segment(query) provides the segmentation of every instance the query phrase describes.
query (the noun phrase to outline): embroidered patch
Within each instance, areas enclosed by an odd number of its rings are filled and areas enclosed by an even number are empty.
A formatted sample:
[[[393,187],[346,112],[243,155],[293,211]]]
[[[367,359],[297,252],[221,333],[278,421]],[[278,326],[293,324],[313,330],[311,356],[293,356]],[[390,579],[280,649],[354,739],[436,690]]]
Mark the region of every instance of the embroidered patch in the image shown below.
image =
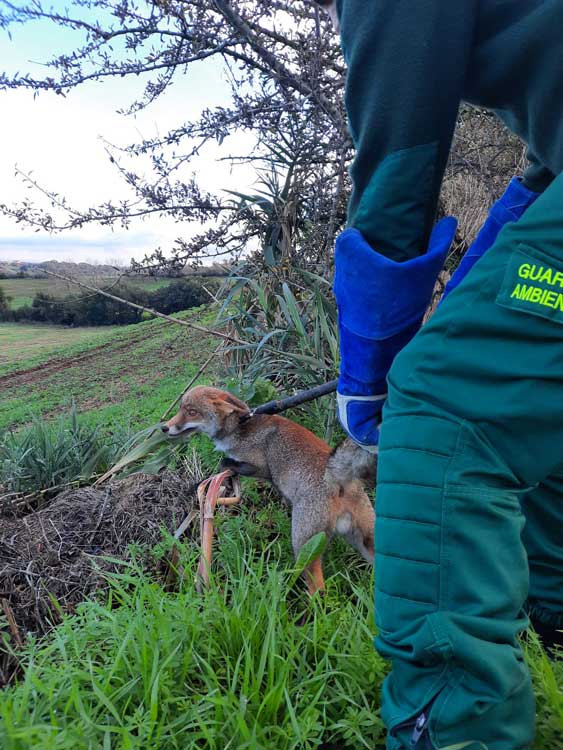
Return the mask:
[[[526,312],[559,322],[563,324],[563,259],[560,263],[538,251],[533,250],[534,255],[528,254],[521,249],[513,253],[508,264],[502,286],[496,300],[498,305],[520,311]]]

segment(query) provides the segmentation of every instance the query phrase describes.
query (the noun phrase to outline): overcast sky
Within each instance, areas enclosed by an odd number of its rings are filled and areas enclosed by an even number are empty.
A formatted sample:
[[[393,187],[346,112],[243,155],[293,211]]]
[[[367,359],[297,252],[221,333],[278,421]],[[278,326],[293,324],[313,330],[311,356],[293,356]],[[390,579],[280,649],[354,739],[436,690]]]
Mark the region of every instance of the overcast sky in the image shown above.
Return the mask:
[[[115,144],[124,145],[168,130],[196,117],[203,108],[228,103],[228,90],[221,67],[214,61],[192,66],[189,76],[180,79],[146,111],[126,118],[115,111],[133,100],[143,85],[137,78],[127,78],[87,84],[63,97],[48,92],[35,98],[25,90],[0,92],[0,203],[12,204],[23,198],[33,198],[33,194],[13,172],[16,165],[24,172],[32,172],[37,182],[66,196],[74,206],[84,208],[106,201],[130,197],[128,190],[107,157],[101,137]],[[155,217],[133,224],[129,230],[91,227],[52,236],[21,227],[8,218],[0,215],[0,260],[40,261],[50,259],[99,262],[126,262],[132,257],[139,258],[159,246],[166,251],[177,236],[187,236],[202,229]],[[72,32],[54,30],[50,24],[35,23],[13,28],[11,42],[0,30],[0,69],[9,73],[28,72],[37,77],[48,73],[37,63],[70,48]],[[212,191],[224,189],[246,189],[255,178],[247,167],[238,167],[232,172],[228,163],[216,161],[230,152],[241,154],[250,148],[250,141],[242,136],[228,139],[221,148],[212,147],[184,174],[185,178],[195,169],[203,186]],[[64,8],[64,3],[55,0],[54,7]]]

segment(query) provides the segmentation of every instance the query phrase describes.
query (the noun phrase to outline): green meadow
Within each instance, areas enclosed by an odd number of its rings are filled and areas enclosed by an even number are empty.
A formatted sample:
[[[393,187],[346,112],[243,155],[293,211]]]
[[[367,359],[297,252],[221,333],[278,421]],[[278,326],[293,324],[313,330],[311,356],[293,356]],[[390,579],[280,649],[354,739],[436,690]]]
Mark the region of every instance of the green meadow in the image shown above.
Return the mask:
[[[161,414],[196,372],[216,343],[195,331],[157,319],[130,326],[95,328],[68,328],[10,323],[0,324],[0,386],[2,393],[0,404],[0,429],[13,428],[33,418],[50,418],[69,411],[73,402],[84,420],[109,428],[117,423],[126,423],[138,429],[158,420]],[[189,320],[191,316],[210,324],[214,315],[197,312],[179,314]]]

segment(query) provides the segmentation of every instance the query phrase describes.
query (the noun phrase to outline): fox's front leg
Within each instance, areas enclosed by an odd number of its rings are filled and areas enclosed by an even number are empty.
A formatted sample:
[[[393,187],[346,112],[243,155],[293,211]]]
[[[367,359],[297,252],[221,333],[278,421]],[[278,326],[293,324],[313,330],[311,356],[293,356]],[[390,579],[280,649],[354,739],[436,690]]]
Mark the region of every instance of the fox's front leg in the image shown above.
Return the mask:
[[[258,476],[258,468],[249,463],[239,461],[226,457],[222,459],[219,469],[220,472],[227,470],[230,470],[241,476],[247,476],[251,477]]]

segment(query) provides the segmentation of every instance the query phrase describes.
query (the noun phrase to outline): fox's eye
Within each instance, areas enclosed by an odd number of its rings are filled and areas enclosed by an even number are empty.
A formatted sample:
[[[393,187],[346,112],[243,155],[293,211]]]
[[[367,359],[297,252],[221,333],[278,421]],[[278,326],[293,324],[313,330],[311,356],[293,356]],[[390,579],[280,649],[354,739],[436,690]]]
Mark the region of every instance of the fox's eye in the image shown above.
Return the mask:
[[[191,417],[197,416],[198,414],[197,410],[193,409],[194,408],[189,408],[187,411],[187,415]]]

